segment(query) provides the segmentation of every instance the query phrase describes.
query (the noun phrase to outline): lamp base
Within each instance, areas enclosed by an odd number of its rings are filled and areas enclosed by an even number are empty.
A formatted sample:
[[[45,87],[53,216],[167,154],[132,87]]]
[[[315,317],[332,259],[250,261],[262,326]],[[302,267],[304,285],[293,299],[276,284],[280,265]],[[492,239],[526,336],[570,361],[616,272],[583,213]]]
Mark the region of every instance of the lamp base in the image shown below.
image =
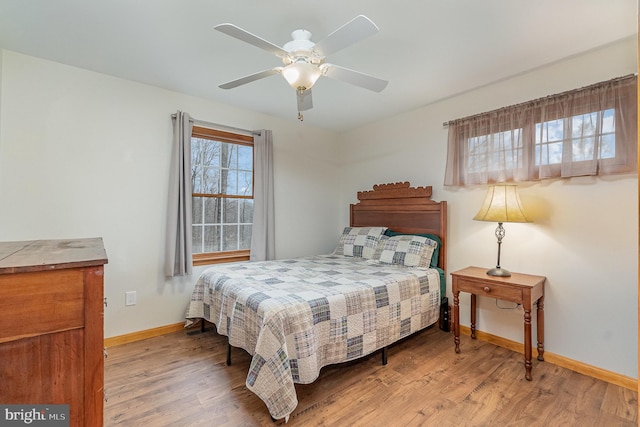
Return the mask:
[[[512,275],[509,271],[499,267],[498,267],[490,269],[486,273],[487,275],[499,277],[509,277]]]

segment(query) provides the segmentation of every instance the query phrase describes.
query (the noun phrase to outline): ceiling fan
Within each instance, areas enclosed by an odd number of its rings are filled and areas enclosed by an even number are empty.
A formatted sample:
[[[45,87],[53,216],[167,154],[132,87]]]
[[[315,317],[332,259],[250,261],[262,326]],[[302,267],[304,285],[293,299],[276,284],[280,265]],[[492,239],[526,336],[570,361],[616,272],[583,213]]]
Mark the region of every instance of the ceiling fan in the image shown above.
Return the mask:
[[[325,76],[377,92],[382,91],[389,82],[373,76],[325,62],[327,56],[347,47],[378,32],[378,28],[370,19],[363,15],[359,15],[327,36],[324,40],[317,43],[311,41],[312,34],[308,31],[303,29],[296,30],[291,33],[292,40],[280,47],[230,23],[220,24],[214,27],[218,31],[272,53],[281,58],[284,66],[274,68],[262,71],[219,85],[223,89],[229,89],[280,73],[297,92],[298,119],[303,120],[302,112],[313,107],[311,89],[320,76]]]

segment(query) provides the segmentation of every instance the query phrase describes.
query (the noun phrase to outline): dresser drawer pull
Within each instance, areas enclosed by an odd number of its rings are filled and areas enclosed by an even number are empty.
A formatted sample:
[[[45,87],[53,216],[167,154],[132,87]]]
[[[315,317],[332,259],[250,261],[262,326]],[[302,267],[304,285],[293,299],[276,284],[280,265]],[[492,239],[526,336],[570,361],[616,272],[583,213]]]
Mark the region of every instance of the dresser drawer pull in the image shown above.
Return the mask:
[[[487,286],[486,286],[482,289],[486,292],[489,293],[491,290],[491,288]]]

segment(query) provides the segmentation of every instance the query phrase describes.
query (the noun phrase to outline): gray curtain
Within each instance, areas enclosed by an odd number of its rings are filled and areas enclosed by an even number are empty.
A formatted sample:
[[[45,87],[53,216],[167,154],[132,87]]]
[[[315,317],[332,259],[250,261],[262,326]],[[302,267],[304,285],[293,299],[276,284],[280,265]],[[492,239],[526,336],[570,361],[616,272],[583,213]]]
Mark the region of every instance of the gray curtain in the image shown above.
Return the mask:
[[[167,226],[167,239],[165,256],[165,273],[168,277],[183,275],[192,274],[192,211],[191,202],[192,198],[191,177],[191,141],[192,125],[189,114],[178,111],[173,119],[173,142],[170,175]]]
[[[274,216],[273,162],[272,130],[262,130],[259,136],[254,137],[254,213],[252,231],[251,252],[250,261],[259,261],[275,259]]]

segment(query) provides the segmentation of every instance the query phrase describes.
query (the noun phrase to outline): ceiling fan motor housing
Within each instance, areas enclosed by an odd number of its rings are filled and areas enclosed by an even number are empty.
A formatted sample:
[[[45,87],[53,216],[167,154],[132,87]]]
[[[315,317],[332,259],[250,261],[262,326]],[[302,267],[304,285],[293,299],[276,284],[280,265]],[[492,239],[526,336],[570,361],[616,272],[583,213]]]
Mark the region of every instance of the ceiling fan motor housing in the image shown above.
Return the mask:
[[[282,48],[290,54],[282,58],[285,65],[295,62],[299,62],[303,61],[312,64],[321,64],[325,57],[319,55],[313,50],[315,43],[311,41],[312,33],[303,29],[298,29],[291,33],[292,40],[286,43]]]

